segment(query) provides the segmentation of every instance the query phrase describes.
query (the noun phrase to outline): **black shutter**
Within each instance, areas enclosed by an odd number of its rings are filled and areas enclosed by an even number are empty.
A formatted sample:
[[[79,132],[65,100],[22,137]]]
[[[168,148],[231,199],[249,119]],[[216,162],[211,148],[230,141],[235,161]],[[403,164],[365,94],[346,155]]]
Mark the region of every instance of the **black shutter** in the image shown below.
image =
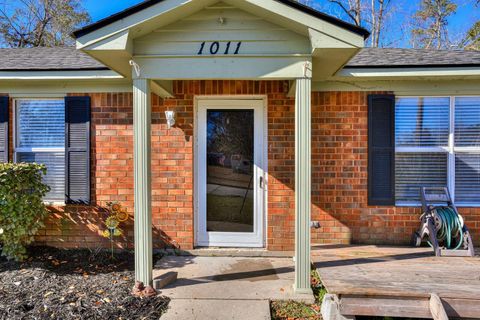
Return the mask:
[[[8,162],[8,154],[9,140],[8,136],[9,122],[9,97],[1,96],[0,99],[0,163]]]
[[[395,96],[391,95],[370,95],[368,101],[368,141],[369,145],[368,154],[368,205],[395,205]]]
[[[90,96],[80,97],[65,97],[66,115],[66,202],[76,204],[88,204],[90,201],[90,108]]]

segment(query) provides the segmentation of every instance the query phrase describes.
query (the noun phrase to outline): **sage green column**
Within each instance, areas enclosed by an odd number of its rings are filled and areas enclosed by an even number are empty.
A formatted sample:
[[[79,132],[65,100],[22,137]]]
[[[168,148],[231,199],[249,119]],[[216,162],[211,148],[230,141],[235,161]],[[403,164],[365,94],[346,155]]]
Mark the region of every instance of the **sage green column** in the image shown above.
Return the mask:
[[[311,205],[311,78],[302,78],[296,80],[295,132],[296,136],[295,141],[295,281],[294,288],[296,293],[312,293],[310,281],[310,237]]]
[[[135,259],[135,275],[136,281],[142,282],[146,285],[150,285],[152,281],[153,258],[152,255],[152,224],[151,201],[151,97],[150,80],[146,79],[133,79],[133,100],[134,118],[133,122],[134,140],[134,210],[135,208],[134,223]]]

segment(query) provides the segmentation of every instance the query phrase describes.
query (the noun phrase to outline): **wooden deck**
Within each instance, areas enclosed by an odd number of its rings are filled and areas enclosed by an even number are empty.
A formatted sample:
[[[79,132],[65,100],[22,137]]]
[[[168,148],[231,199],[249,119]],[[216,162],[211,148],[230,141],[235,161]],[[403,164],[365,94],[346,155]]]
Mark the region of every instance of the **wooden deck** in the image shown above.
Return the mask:
[[[432,295],[438,295],[441,299],[444,308],[449,317],[480,318],[480,257],[471,258],[459,257],[444,257],[438,258],[433,255],[433,250],[429,248],[410,248],[366,246],[319,246],[312,248],[313,260],[319,272],[321,278],[329,293],[337,296],[339,308],[342,315],[407,317],[416,318],[433,318],[430,305]]]

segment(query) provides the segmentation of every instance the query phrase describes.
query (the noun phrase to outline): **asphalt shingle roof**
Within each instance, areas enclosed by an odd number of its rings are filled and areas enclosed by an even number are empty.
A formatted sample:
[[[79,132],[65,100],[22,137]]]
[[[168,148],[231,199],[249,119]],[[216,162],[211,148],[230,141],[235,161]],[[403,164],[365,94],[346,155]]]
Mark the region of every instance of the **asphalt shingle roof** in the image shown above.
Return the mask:
[[[363,48],[346,66],[346,68],[359,68],[392,67],[396,68],[405,67],[449,67],[472,66],[480,66],[480,51],[442,50],[410,49],[380,48]]]
[[[449,67],[476,66],[480,67],[480,52],[476,51],[452,51],[412,49],[368,48],[363,48],[344,68],[390,68],[413,67]],[[59,47],[49,48],[42,47],[38,48],[26,48],[0,49],[0,71],[45,71],[49,70],[53,71],[58,70],[70,71],[75,70],[109,70],[106,66],[84,53],[72,47]]]
[[[53,48],[41,47],[35,48],[18,48],[0,49],[0,71],[19,71],[72,70],[108,70],[107,67],[86,54],[72,47],[55,47]]]

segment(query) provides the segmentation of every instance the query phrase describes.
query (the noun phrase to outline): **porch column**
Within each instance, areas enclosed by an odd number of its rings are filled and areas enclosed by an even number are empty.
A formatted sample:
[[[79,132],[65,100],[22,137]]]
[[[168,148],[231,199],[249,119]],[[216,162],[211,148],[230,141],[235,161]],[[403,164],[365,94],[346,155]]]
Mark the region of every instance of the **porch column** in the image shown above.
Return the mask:
[[[305,77],[296,80],[295,133],[295,238],[295,282],[294,287],[296,293],[311,293],[310,274],[310,240],[311,204],[311,78]]]
[[[152,258],[152,224],[151,201],[151,97],[150,80],[146,79],[133,79],[133,100],[134,118],[133,122],[134,140],[134,207],[135,211],[134,218],[135,267],[135,280],[142,282],[146,285],[150,285],[152,281],[152,271],[153,267]]]

